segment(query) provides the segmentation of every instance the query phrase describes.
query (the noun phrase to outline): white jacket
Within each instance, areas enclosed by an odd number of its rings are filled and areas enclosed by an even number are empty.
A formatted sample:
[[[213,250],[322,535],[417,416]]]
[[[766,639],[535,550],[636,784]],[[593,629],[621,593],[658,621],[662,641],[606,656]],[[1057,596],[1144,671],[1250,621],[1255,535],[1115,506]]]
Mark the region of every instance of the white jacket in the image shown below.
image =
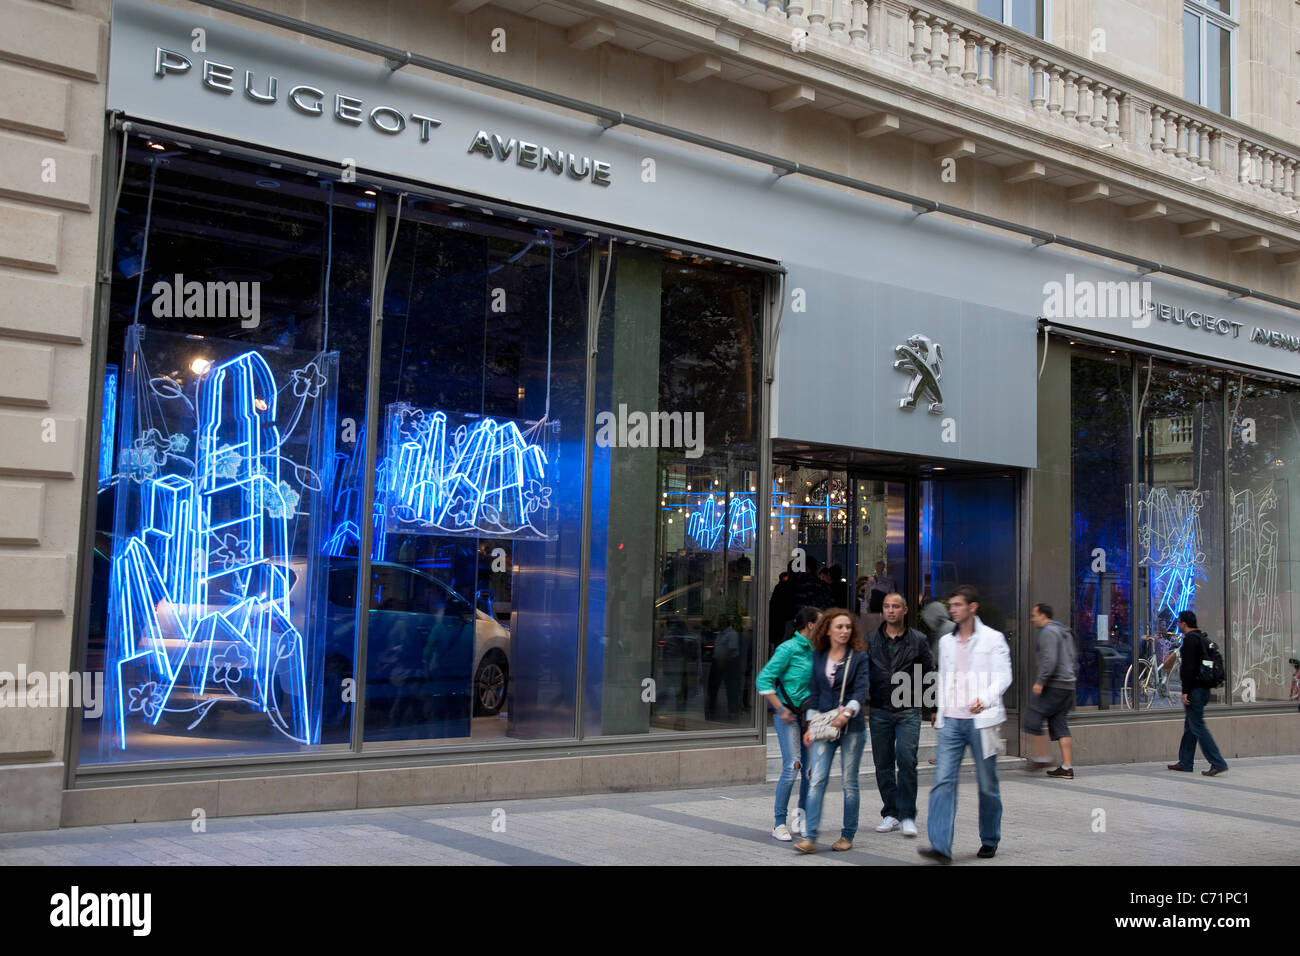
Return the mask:
[[[969,661],[969,671],[974,674],[976,683],[973,696],[980,697],[984,709],[974,717],[976,727],[981,729],[1000,725],[1007,718],[1002,698],[1012,681],[1010,651],[1005,636],[1000,632],[988,627],[976,616]],[[938,700],[935,726],[942,728],[948,687],[954,683],[958,637],[955,630],[940,639],[938,661]]]

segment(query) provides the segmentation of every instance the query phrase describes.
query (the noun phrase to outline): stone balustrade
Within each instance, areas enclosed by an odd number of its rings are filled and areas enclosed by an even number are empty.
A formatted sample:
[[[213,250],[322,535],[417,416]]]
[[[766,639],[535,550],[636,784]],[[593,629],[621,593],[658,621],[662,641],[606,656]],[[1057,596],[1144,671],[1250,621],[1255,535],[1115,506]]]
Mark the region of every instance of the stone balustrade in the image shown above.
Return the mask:
[[[1098,148],[1125,147],[1138,152],[1151,167],[1196,182],[1237,184],[1262,201],[1295,200],[1300,151],[1264,137],[1241,123],[1145,85],[1084,58],[940,0],[724,0],[769,21],[787,23],[795,52],[802,41],[809,49],[820,40],[842,48],[841,57],[869,72],[888,61],[897,66],[910,66],[921,85],[937,83],[961,89],[960,96],[993,98],[1014,110],[1020,107],[1027,127],[1045,128]]]

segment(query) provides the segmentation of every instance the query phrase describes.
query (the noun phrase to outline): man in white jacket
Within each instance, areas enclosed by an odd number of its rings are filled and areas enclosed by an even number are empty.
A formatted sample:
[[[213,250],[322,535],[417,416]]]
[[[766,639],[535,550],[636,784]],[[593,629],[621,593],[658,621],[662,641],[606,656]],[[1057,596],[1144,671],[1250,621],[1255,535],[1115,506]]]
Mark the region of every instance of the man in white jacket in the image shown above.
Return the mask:
[[[993,858],[1000,840],[1001,804],[996,768],[997,750],[997,728],[1005,719],[1002,697],[1012,682],[1009,646],[1003,634],[984,625],[977,616],[978,594],[972,586],[962,584],[950,595],[948,612],[957,629],[939,641],[937,713],[932,719],[938,731],[935,772],[930,793],[926,828],[931,846],[917,849],[921,855],[941,863],[951,863],[959,766],[968,746],[971,750],[977,773],[981,846],[977,857]]]

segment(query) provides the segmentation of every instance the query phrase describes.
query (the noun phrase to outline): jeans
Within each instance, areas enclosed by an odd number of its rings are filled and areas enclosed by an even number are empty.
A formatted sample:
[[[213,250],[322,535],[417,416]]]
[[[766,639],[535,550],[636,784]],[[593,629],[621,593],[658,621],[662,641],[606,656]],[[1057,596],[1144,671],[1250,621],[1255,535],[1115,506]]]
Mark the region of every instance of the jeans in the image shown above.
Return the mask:
[[[798,810],[806,812],[809,783],[808,749],[803,743],[798,719],[787,722],[781,719],[778,712],[773,712],[773,724],[780,747],[782,762],[782,771],[777,783],[774,811],[774,827],[787,823],[787,809],[796,774],[799,780]],[[795,767],[798,762],[799,770]]]
[[[1184,769],[1189,771],[1193,769],[1197,742],[1199,742],[1203,753],[1212,768],[1225,771],[1228,766],[1209,731],[1204,718],[1204,709],[1211,693],[1208,688],[1201,687],[1187,691],[1188,703],[1185,709],[1184,730],[1179,749],[1179,765]]]
[[[841,754],[842,785],[844,802],[844,815],[841,837],[853,841],[858,827],[860,798],[858,777],[862,754],[865,747],[866,734],[864,730],[850,733],[846,731],[835,741],[818,741],[813,745],[811,759],[812,770],[806,810],[807,839],[815,841],[820,823],[824,796],[835,752],[839,750]]]
[[[975,727],[975,720],[946,718],[937,735],[936,768],[929,799],[927,834],[933,848],[951,858],[957,799],[958,773],[966,748],[970,747],[976,768],[979,806],[979,832],[982,845],[997,846],[1000,841],[1000,826],[1002,810],[996,767],[997,752],[985,757],[982,752],[981,731]]]
[[[893,713],[883,708],[871,708],[869,722],[876,782],[883,803],[881,813],[882,818],[891,816],[901,820],[915,819],[917,791],[917,760],[921,722],[920,712],[914,708]]]

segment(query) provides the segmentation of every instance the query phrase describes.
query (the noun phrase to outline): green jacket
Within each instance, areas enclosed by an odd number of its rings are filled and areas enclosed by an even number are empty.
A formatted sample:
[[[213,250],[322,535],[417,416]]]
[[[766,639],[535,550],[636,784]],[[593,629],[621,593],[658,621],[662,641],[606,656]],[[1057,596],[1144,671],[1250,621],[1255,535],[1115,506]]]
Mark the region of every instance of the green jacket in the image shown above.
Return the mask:
[[[761,694],[777,694],[776,685],[778,679],[791,701],[797,708],[801,707],[810,694],[812,671],[813,650],[807,639],[797,630],[792,637],[777,647],[770,659],[758,675],[756,682],[757,691]]]

